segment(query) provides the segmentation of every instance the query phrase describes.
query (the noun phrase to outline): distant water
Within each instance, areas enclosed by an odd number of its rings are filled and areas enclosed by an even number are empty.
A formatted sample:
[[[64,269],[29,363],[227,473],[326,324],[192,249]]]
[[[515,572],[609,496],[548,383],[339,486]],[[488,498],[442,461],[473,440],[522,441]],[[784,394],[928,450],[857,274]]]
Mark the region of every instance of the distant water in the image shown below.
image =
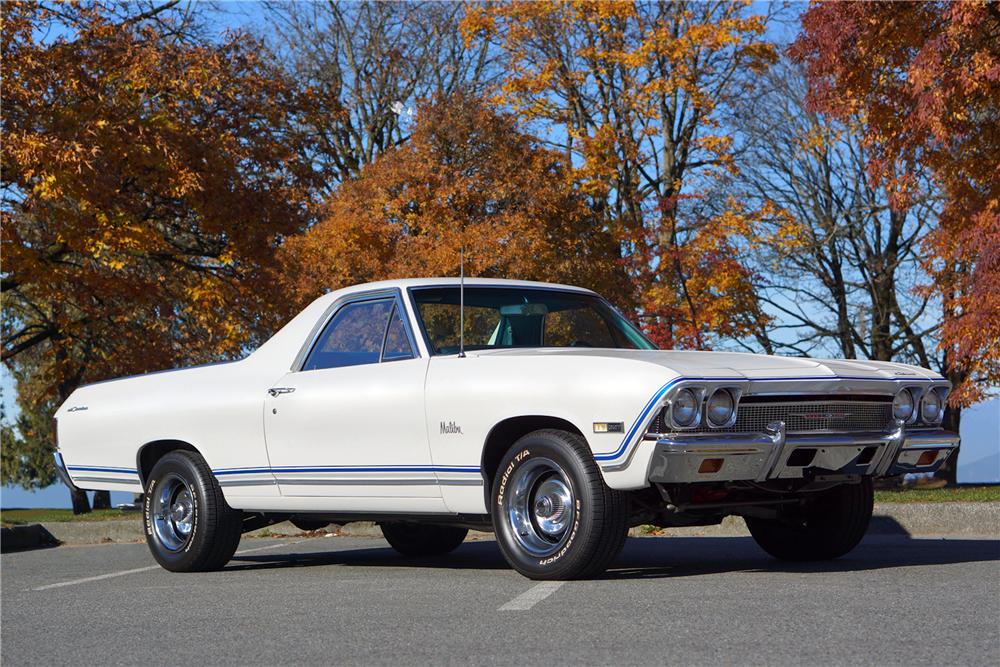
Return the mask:
[[[964,410],[961,417],[961,428],[962,444],[959,457],[958,483],[1000,483],[1000,398],[994,398]]]
[[[0,492],[0,507],[7,508],[72,508],[69,490],[60,481],[48,487],[34,491],[30,491],[14,486],[4,486]],[[132,503],[134,494],[121,492],[111,492],[111,502],[113,507],[119,504]],[[92,492],[88,494],[92,500],[93,496]]]

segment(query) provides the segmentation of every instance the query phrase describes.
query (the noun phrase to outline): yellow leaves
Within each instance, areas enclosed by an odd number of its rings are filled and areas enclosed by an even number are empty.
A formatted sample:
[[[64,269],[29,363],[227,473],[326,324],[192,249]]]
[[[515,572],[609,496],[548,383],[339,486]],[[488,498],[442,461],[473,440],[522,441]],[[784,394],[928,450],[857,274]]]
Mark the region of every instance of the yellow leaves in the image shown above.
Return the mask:
[[[604,125],[594,130],[592,135],[579,135],[582,146],[581,152],[584,158],[583,164],[575,170],[574,175],[581,183],[581,191],[585,194],[597,197],[603,197],[613,185],[618,166],[619,145],[616,130],[612,125]]]
[[[61,194],[61,190],[58,184],[58,180],[55,174],[50,173],[44,175],[34,187],[34,193],[41,199],[48,199],[50,200],[59,198]]]
[[[723,168],[728,174],[735,175],[738,171],[732,153],[733,139],[731,136],[719,135],[705,135],[695,140],[694,145],[702,151],[712,156],[716,162],[717,166]]]
[[[460,28],[464,40],[467,46],[471,44],[478,39],[488,38],[495,32],[495,22],[492,14],[486,5],[474,4],[469,6],[461,23]]]
[[[632,2],[624,2],[616,0],[578,0],[573,3],[574,8],[578,14],[592,13],[601,21],[601,25],[610,27],[610,22],[618,22],[636,18],[637,14],[635,6]]]
[[[751,247],[766,247],[775,250],[778,258],[800,252],[815,242],[811,230],[801,221],[786,210],[780,207],[772,201],[766,200],[755,214],[756,222],[741,234]]]

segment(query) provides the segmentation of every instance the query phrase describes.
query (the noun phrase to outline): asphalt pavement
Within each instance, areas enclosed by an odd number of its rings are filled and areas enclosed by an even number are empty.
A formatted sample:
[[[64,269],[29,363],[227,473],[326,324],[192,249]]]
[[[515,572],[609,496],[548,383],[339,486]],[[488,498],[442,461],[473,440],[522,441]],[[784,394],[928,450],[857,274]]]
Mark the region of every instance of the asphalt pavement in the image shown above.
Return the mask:
[[[729,664],[931,664],[974,665],[1000,664],[1000,540],[985,538],[914,539],[902,535],[871,535],[849,556],[824,564],[789,564],[770,559],[747,537],[672,537],[631,539],[605,579],[579,582],[531,582],[508,568],[493,541],[467,542],[450,556],[418,561],[397,555],[380,538],[247,539],[224,572],[174,575],[157,567],[142,543],[70,547],[2,555],[1,659],[4,665],[51,664],[331,664],[706,665]]]

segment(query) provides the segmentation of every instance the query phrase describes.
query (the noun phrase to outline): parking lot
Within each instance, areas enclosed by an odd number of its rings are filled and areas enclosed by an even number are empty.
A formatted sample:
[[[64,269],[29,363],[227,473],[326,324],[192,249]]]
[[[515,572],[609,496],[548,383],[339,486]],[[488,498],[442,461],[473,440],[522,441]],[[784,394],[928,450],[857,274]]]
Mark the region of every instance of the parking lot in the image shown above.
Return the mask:
[[[818,664],[999,664],[1000,648],[1000,540],[911,538],[876,534],[847,557],[833,563],[802,565],[774,562],[745,537],[673,537],[630,539],[612,571],[602,580],[563,583],[527,581],[507,567],[493,541],[468,542],[448,557],[425,561],[402,558],[378,538],[248,539],[225,571],[198,575],[171,574],[157,567],[142,543],[63,548],[2,555],[2,656],[5,664],[273,664],[277,663],[396,664],[488,663],[519,664]]]

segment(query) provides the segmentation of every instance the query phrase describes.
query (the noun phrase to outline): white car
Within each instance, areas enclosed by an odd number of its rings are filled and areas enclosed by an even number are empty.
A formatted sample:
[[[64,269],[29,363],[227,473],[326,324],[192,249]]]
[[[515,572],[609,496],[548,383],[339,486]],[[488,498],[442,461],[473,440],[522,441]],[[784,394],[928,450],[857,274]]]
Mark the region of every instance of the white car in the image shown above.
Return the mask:
[[[504,556],[517,571],[537,579],[579,578],[601,574],[618,554],[630,525],[684,526],[718,524],[726,514],[743,515],[756,541],[775,557],[800,560],[834,558],[852,549],[865,533],[872,510],[874,477],[935,470],[958,444],[958,436],[939,427],[949,383],[933,371],[897,363],[819,360],[730,353],[658,350],[606,300],[578,287],[501,280],[412,279],[355,286],[321,296],[251,355],[235,362],[150,374],[84,386],[57,411],[58,465],[79,488],[143,493],[147,541],[158,563],[172,571],[219,569],[231,558],[243,532],[286,519],[305,529],[354,520],[377,521],[390,545],[407,556],[441,555],[458,547],[469,528],[493,530]]]

